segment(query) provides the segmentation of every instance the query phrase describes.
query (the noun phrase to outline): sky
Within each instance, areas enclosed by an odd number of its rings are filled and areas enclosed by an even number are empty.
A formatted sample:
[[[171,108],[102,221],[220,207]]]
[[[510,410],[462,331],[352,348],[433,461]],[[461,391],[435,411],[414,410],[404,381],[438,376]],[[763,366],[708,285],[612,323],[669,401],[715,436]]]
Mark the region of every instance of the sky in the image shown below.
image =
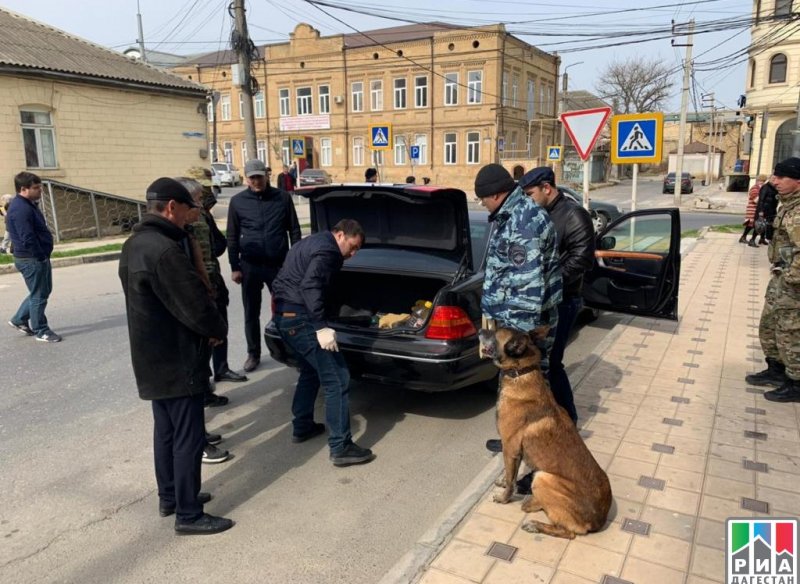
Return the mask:
[[[611,62],[642,56],[664,62],[674,71],[672,92],[666,110],[679,110],[682,79],[681,64],[686,49],[670,43],[687,44],[686,35],[672,35],[672,21],[685,33],[688,20],[695,19],[697,32],[693,44],[695,71],[689,102],[689,112],[702,107],[702,94],[714,92],[717,106],[735,110],[738,97],[745,92],[746,48],[750,39],[751,0],[609,0],[603,3],[590,0],[436,0],[405,0],[395,3],[371,0],[250,0],[246,2],[249,33],[256,45],[284,41],[299,22],[308,22],[324,35],[368,30],[417,22],[437,21],[472,26],[503,22],[510,33],[546,51],[560,53],[563,67],[568,67],[569,90],[594,90],[601,71]],[[227,8],[231,0],[139,0],[146,49],[182,54],[198,54],[225,48],[232,24]],[[137,38],[137,0],[82,0],[73,3],[62,0],[0,0],[1,6],[117,51],[135,45]]]

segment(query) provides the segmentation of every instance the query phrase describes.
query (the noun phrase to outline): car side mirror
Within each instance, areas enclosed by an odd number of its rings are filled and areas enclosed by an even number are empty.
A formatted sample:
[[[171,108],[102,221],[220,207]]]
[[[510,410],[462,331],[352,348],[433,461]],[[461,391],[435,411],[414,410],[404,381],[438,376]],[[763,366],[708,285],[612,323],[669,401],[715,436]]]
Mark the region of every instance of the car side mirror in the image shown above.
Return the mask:
[[[610,250],[616,248],[616,238],[613,236],[605,236],[600,239],[599,250]]]

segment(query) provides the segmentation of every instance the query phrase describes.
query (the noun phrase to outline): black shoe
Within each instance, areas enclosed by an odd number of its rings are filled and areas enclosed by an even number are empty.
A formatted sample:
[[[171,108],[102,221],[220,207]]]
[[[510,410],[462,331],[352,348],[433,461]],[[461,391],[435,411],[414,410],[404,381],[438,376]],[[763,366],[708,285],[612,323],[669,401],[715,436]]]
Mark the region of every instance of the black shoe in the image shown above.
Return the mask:
[[[533,470],[525,475],[516,482],[517,493],[523,495],[530,495],[532,491]]]
[[[301,443],[322,434],[326,431],[325,425],[321,423],[314,423],[313,428],[307,432],[299,435],[295,434],[292,437],[292,443]]]
[[[785,374],[785,365],[771,358],[766,359],[768,367],[766,369],[754,374],[750,374],[745,377],[745,381],[750,384],[758,386],[781,387],[788,379]]]
[[[766,392],[763,394],[766,400],[776,402],[800,402],[800,381],[798,381],[787,378],[784,384],[777,389]]]
[[[746,243],[746,241],[747,241],[745,236],[741,236],[738,241],[740,243]]]
[[[754,240],[750,240],[747,245],[750,247],[758,247],[758,243],[757,245]]]
[[[175,513],[175,505],[173,504],[171,505],[159,504],[159,513],[161,517],[166,517],[171,515]],[[206,492],[199,492],[197,498],[198,502],[203,505],[209,502],[213,498],[211,494]]]
[[[503,451],[501,439],[488,439],[485,445],[487,450],[494,453],[500,453]]]
[[[211,445],[215,445],[219,444],[222,440],[221,434],[217,434],[211,433],[206,432],[206,440],[207,444]]]
[[[762,239],[759,241],[759,245],[769,245],[769,241],[765,240],[766,239]]]
[[[234,526],[234,522],[227,518],[218,517],[207,514],[203,514],[203,516],[193,522],[188,522],[184,523],[176,520],[174,528],[177,535],[205,535],[219,533],[227,530]]]
[[[217,382],[225,381],[236,382],[243,382],[248,380],[246,375],[239,374],[229,369],[219,374],[214,376],[214,381]]]
[[[8,324],[13,328],[20,332],[29,336],[33,336],[35,334],[33,330],[26,323],[20,324],[16,324],[12,321],[8,321]]]
[[[35,340],[37,341],[51,343],[57,343],[62,341],[62,337],[56,333],[51,330],[35,335]]]
[[[227,450],[222,450],[213,445],[207,444],[203,451],[202,462],[208,464],[215,464],[224,462],[229,459],[230,455]]]
[[[352,442],[345,446],[343,450],[336,454],[331,453],[330,459],[335,466],[346,466],[371,462],[376,457],[370,449],[362,448]]]
[[[219,407],[227,405],[229,402],[229,398],[212,393],[207,393],[204,399],[204,403],[205,407]]]
[[[248,355],[248,356],[243,366],[244,372],[251,372],[256,369],[260,362],[260,356]]]

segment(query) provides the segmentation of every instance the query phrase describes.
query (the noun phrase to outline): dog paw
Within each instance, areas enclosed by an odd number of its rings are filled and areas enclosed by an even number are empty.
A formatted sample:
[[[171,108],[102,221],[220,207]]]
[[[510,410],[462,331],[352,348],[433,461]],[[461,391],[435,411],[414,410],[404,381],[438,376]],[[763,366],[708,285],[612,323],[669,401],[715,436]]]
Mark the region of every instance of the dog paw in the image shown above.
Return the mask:
[[[501,488],[506,488],[507,485],[504,477],[500,477],[494,481],[494,485]]]
[[[495,503],[502,504],[506,504],[509,502],[510,498],[504,494],[495,494],[493,497],[493,502]]]
[[[542,510],[542,507],[540,505],[534,504],[532,497],[528,496],[523,502],[521,506],[521,510],[526,513],[534,513]]]
[[[539,533],[537,526],[532,522],[527,522],[522,524],[521,528],[525,531],[529,533]]]

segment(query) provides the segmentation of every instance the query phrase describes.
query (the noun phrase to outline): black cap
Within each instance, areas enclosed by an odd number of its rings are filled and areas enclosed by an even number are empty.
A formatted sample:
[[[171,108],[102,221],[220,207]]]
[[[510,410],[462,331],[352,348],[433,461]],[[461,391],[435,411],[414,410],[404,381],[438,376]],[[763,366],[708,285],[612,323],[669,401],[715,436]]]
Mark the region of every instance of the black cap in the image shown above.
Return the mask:
[[[146,200],[151,201],[167,201],[174,200],[177,202],[186,204],[196,209],[200,206],[196,204],[188,190],[179,182],[171,178],[163,177],[158,179],[148,186],[146,194]]]
[[[800,158],[796,157],[791,157],[777,164],[774,169],[773,175],[780,177],[788,177],[796,180],[800,179]]]
[[[519,181],[519,186],[524,189],[531,187],[539,186],[544,183],[555,185],[555,176],[551,167],[537,167],[527,172]]]
[[[501,164],[491,163],[480,169],[475,178],[475,195],[481,198],[501,193],[506,193],[515,189],[516,185],[510,173]]]

